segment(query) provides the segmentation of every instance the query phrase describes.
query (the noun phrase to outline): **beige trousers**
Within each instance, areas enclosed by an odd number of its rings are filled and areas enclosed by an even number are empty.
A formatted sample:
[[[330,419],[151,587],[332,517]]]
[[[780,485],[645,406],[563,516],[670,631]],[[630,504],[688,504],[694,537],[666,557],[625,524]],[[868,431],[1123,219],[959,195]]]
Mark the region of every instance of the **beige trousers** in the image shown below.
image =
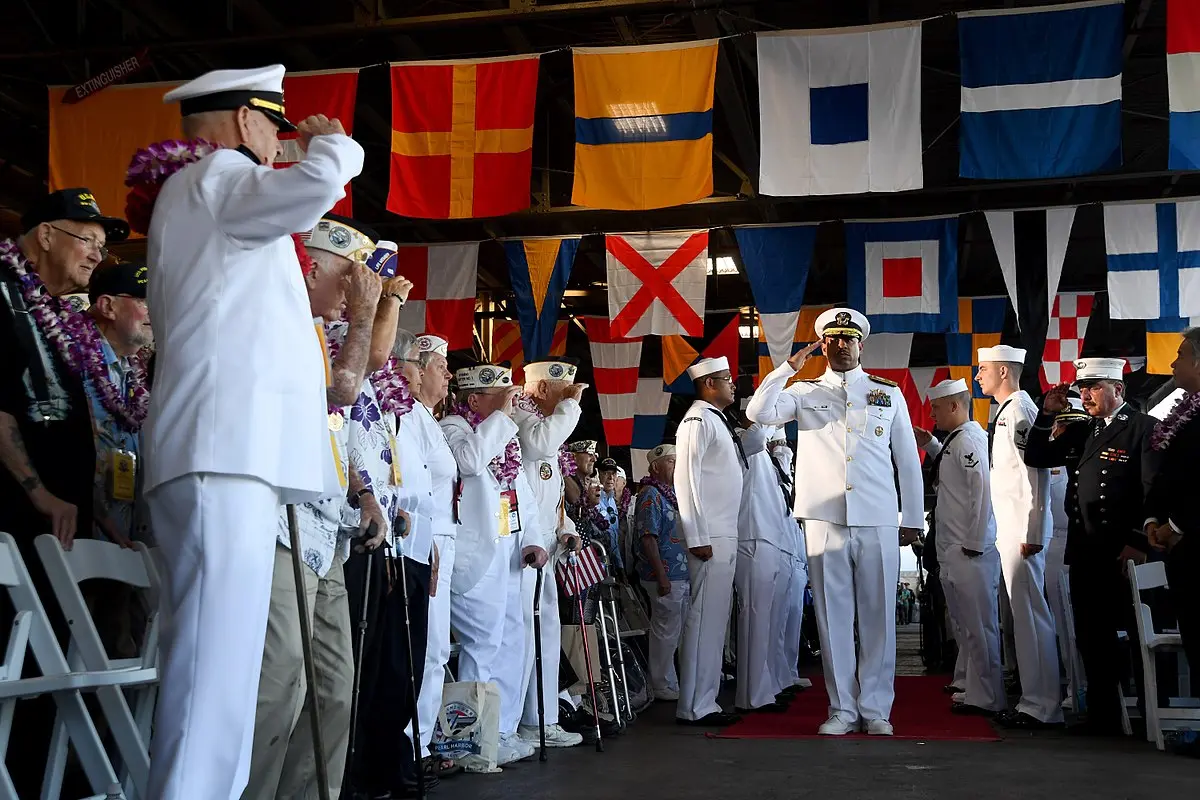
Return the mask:
[[[314,693],[306,691],[297,596],[290,551],[277,543],[270,605],[257,702],[250,780],[242,800],[289,800],[318,797],[311,727],[307,704],[313,701]],[[336,561],[323,579],[307,567],[303,568],[318,685],[315,694],[320,714],[332,799],[340,796],[348,744],[353,667],[353,658],[348,603],[341,562]]]

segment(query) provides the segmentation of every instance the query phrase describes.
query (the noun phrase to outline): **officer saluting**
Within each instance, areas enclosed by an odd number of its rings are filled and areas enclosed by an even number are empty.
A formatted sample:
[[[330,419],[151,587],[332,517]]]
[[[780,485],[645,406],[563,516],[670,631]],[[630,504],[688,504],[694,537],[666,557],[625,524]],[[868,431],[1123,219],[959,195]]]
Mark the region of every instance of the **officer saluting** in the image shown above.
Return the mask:
[[[747,407],[747,416],[756,423],[779,426],[795,420],[799,423],[798,459],[814,466],[796,484],[794,515],[804,521],[815,607],[822,643],[822,656],[831,717],[819,728],[821,735],[843,735],[856,731],[863,721],[869,734],[891,736],[890,712],[894,697],[896,584],[899,571],[899,546],[914,542],[923,526],[923,486],[914,436],[905,400],[896,384],[862,371],[860,356],[871,326],[865,316],[849,308],[834,308],[820,315],[814,329],[820,341],[800,351],[766,378]],[[783,387],[819,346],[830,366],[820,379]],[[855,634],[857,616],[861,659],[856,659]],[[899,503],[894,475],[898,472],[900,487]]]
[[[1066,553],[1077,643],[1087,677],[1088,722],[1072,731],[1100,735],[1121,736],[1121,710],[1118,689],[1121,663],[1128,663],[1119,648],[1118,631],[1133,624],[1121,567],[1128,558],[1143,564],[1150,545],[1141,532],[1145,497],[1158,466],[1158,455],[1151,447],[1151,435],[1157,420],[1126,405],[1122,358],[1089,358],[1076,361],[1076,384],[1091,422],[1064,426],[1056,437],[1050,438],[1056,415],[1069,408],[1065,384],[1049,391],[1026,446],[1025,459],[1027,465],[1046,468],[1074,465],[1067,490],[1068,539]]]

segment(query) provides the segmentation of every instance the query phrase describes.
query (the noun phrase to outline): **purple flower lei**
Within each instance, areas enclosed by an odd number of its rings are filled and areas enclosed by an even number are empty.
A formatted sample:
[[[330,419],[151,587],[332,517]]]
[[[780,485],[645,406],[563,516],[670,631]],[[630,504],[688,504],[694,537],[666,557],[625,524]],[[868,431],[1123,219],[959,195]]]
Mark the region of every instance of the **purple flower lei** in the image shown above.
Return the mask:
[[[1152,448],[1157,451],[1166,450],[1172,440],[1192,419],[1200,408],[1200,392],[1195,392],[1180,400],[1174,407],[1168,416],[1157,424],[1152,434],[1151,441]]]
[[[139,431],[148,409],[149,396],[144,365],[139,357],[130,359],[131,367],[127,396],[122,397],[110,378],[108,366],[104,357],[100,333],[90,316],[74,311],[70,303],[51,296],[36,272],[28,269],[28,263],[13,240],[0,243],[0,260],[19,281],[23,297],[38,327],[75,376],[91,382],[103,406],[113,417],[122,429],[132,432]]]
[[[194,140],[166,140],[154,143],[144,149],[138,150],[132,158],[126,172],[125,186],[134,186],[144,184],[160,184],[168,178],[188,165],[200,160],[219,149],[217,145],[202,139]]]
[[[513,488],[517,477],[522,467],[521,452],[518,438],[514,436],[508,443],[503,454],[492,459],[488,467],[504,491]],[[483,419],[479,414],[471,410],[467,404],[459,403],[451,408],[450,414],[460,416],[467,421],[474,431],[482,423]]]
[[[623,491],[622,495],[619,501],[619,512],[622,517],[626,517],[632,498],[631,490],[627,486]]]
[[[674,487],[659,480],[648,474],[639,481],[639,489],[647,487],[652,487],[658,490],[663,496],[674,508],[678,509],[678,504],[675,492]]]
[[[384,367],[370,375],[371,384],[375,390],[381,411],[385,413],[393,413],[398,419],[409,413],[414,407],[415,402],[407,380],[404,376],[395,357],[391,355]]]

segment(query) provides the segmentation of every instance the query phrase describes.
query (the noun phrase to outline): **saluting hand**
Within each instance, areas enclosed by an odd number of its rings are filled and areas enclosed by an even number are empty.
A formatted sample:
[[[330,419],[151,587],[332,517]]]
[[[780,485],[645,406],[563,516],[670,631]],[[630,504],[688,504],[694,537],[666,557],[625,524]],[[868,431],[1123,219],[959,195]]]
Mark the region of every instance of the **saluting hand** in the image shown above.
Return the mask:
[[[384,296],[389,296],[396,295],[402,302],[406,302],[414,286],[413,282],[400,274],[384,281],[383,286],[383,292]]]
[[[788,359],[788,363],[794,370],[799,371],[803,366],[811,355],[820,349],[821,341],[818,340],[794,354]]]
[[[517,396],[521,391],[521,387],[516,386],[512,386],[504,393],[500,408],[502,413],[511,418],[515,411],[515,401]]]
[[[382,278],[364,264],[356,263],[351,268],[348,274],[347,304],[353,314],[370,316],[374,314],[382,291]]]
[[[931,432],[915,425],[914,424],[913,429],[917,445],[922,448],[926,446],[931,442],[933,437]]]
[[[297,141],[302,150],[306,152],[313,136],[336,134],[345,135],[345,130],[341,122],[336,119],[331,120],[322,114],[307,117],[297,125]]]
[[[1069,384],[1063,383],[1051,389],[1044,397],[1042,407],[1045,412],[1050,413],[1057,413],[1066,410],[1070,405],[1067,393]]]
[[[571,385],[564,389],[563,396],[564,399],[571,399],[576,401],[580,401],[584,390],[588,389],[588,384],[577,383]]]

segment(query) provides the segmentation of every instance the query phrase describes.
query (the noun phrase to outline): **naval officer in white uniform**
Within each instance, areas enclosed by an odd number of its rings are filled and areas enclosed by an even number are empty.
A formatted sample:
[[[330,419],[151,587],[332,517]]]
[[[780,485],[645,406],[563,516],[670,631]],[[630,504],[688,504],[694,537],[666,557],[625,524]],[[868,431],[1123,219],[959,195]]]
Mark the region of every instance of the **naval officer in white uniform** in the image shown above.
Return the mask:
[[[146,498],[167,573],[158,700],[148,796],[160,800],[239,797],[248,780],[257,691],[272,581],[279,505],[307,502],[340,490],[330,448],[322,348],[312,325],[308,298],[291,233],[310,230],[344,194],[344,185],[362,171],[363,151],[337,122],[314,116],[294,127],[286,118],[282,91],[283,65],[259,69],[214,71],[169,92],[163,100],[181,103],[184,138],[203,138],[223,147],[167,179],[157,199],[148,234],[149,302],[157,343],[157,373],[145,430]],[[298,130],[305,160],[277,171],[271,167],[280,149],[278,132]]]
[[[1017,665],[1020,673],[1022,695],[1016,707],[996,718],[1004,726],[1028,729],[1059,725],[1063,722],[1058,656],[1054,620],[1044,592],[1045,549],[1053,535],[1049,469],[1034,469],[1025,465],[1024,452],[1029,433],[1040,412],[1028,394],[1019,388],[1026,350],[1001,345],[978,350],[979,369],[976,379],[982,391],[1000,405],[990,434],[992,473],[991,491],[1004,584],[1011,608]]]
[[[864,726],[869,735],[892,735],[889,718],[894,697],[896,588],[899,575],[899,547],[914,542],[923,526],[923,486],[915,440],[904,396],[895,383],[863,372],[859,359],[870,330],[867,318],[851,308],[833,308],[818,317],[815,328],[819,341],[797,353],[764,380],[745,410],[752,421],[773,426],[798,421],[797,453],[815,468],[796,479],[795,517],[803,519],[829,705],[829,719],[818,728],[823,735],[846,735]],[[822,378],[783,387],[819,345],[830,364]],[[855,651],[855,618],[860,644]],[[898,473],[901,496],[897,497],[895,477]]]
[[[677,429],[677,460],[674,483],[687,551],[692,595],[680,648],[680,688],[676,715],[679,725],[724,726],[737,721],[736,715],[723,713],[717,701],[722,671],[724,646],[731,609],[738,541],[738,517],[746,459],[724,411],[734,400],[734,381],[726,357],[702,360],[687,370],[698,397]]]
[[[960,650],[963,696],[955,695],[954,713],[992,715],[1005,707],[998,620],[999,558],[996,548],[996,527],[992,509],[990,467],[987,457],[988,436],[981,426],[970,419],[971,393],[965,379],[946,380],[931,388],[928,394],[937,428],[950,432],[943,442],[925,430],[915,429],[917,442],[933,460],[932,470],[937,492],[935,519],[937,555],[948,608]]]

